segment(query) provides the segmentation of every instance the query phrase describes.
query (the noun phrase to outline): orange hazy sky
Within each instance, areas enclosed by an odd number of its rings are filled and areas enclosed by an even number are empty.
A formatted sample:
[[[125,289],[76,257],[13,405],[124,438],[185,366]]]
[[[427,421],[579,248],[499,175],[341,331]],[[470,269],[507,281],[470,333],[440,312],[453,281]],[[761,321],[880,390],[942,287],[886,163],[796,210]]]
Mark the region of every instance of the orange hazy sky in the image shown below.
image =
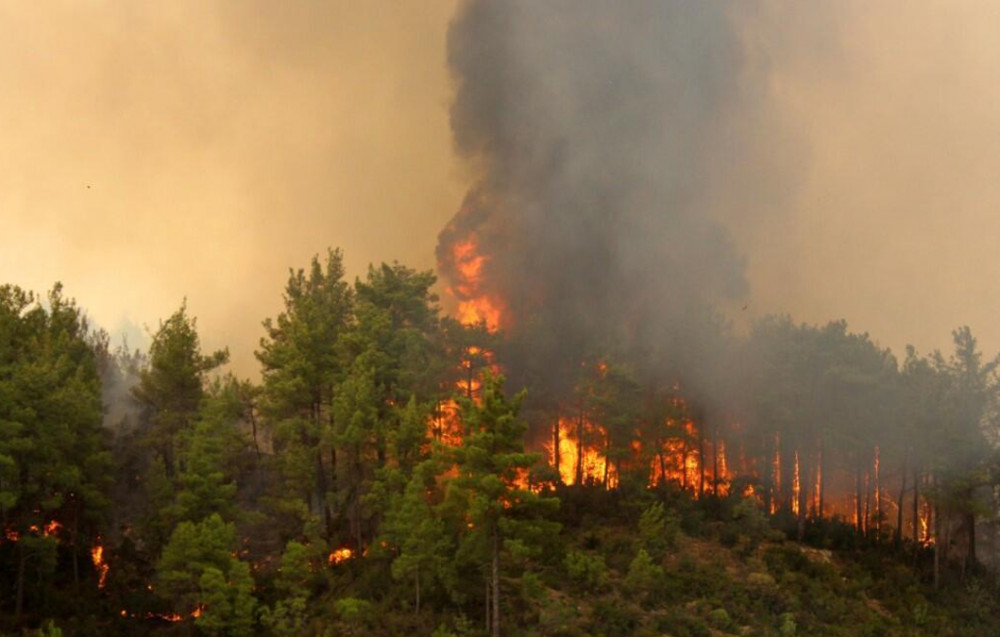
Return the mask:
[[[301,266],[329,245],[343,247],[350,275],[360,274],[369,262],[396,259],[416,267],[431,268],[437,233],[455,211],[468,181],[452,152],[447,114],[451,91],[444,41],[455,0],[381,0],[377,2],[53,0],[42,3],[0,0],[0,280],[42,291],[59,279],[98,324],[114,332],[153,328],[186,297],[208,347],[231,346],[236,370],[249,376],[262,319],[278,312],[288,266]],[[748,262],[751,315],[783,311],[810,322],[842,317],[898,351],[908,342],[924,350],[948,345],[949,329],[968,322],[990,350],[1000,349],[1000,69],[999,4],[984,0],[914,2],[845,0],[827,6],[772,0],[738,5],[733,15],[772,117],[781,119],[784,138],[769,140],[746,178],[795,162],[783,208],[758,225],[733,212],[728,223]],[[739,211],[740,189],[720,192],[719,207]]]

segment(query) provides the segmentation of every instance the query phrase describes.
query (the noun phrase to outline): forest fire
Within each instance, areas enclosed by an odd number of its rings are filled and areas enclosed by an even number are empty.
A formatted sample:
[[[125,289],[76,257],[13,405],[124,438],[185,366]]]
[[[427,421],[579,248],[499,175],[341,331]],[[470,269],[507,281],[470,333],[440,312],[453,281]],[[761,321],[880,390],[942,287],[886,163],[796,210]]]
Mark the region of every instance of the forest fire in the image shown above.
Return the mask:
[[[106,579],[109,571],[109,567],[104,558],[104,548],[100,543],[100,537],[97,542],[91,549],[91,558],[94,566],[98,574],[98,588],[103,589],[106,583]]]
[[[350,548],[342,547],[331,552],[328,557],[328,562],[332,565],[341,564],[355,557],[354,551]]]
[[[452,273],[452,281],[447,290],[457,303],[456,318],[466,325],[474,325],[484,323],[491,332],[500,328],[505,318],[504,305],[499,298],[487,292],[484,279],[484,268],[489,258],[481,253],[476,238],[474,234],[454,243],[438,265]]]

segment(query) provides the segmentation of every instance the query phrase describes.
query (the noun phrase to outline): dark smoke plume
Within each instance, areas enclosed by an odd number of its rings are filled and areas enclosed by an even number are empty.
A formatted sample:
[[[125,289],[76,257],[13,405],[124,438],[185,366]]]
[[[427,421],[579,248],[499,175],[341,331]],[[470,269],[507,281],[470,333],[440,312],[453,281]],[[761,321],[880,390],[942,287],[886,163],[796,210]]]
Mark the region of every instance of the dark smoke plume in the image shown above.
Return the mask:
[[[759,123],[759,100],[746,82],[751,66],[726,2],[476,1],[465,3],[450,28],[447,57],[457,87],[450,118],[456,149],[476,177],[461,209],[439,237],[438,257],[445,280],[457,280],[453,245],[473,237],[485,259],[482,270],[485,288],[506,301],[509,331],[522,348],[512,371],[531,383],[588,355],[611,350],[622,352],[641,368],[697,385],[708,381],[709,350],[718,335],[714,307],[739,305],[748,292],[744,260],[726,229],[725,220],[737,212],[720,205],[719,192],[729,187],[740,164],[751,155],[755,137],[745,133]]]

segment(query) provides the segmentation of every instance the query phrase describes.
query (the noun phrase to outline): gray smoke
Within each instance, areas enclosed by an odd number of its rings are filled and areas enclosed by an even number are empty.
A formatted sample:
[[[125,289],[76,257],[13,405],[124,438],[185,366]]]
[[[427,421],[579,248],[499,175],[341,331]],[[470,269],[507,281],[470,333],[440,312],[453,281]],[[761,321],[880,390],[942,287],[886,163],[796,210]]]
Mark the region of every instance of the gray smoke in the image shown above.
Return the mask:
[[[464,238],[475,237],[487,258],[483,272],[488,287],[509,303],[512,337],[522,344],[513,361],[526,382],[534,382],[532,361],[552,371],[559,361],[577,365],[581,357],[619,350],[642,368],[702,386],[718,362],[709,352],[718,338],[716,307],[739,308],[748,292],[744,260],[726,228],[727,220],[768,211],[779,188],[760,182],[748,167],[771,129],[755,77],[760,65],[747,51],[728,2],[491,1],[473,0],[463,5],[449,31],[448,60],[457,86],[450,121],[457,150],[477,178],[458,213],[439,238],[438,256],[445,279],[456,280],[449,247]]]

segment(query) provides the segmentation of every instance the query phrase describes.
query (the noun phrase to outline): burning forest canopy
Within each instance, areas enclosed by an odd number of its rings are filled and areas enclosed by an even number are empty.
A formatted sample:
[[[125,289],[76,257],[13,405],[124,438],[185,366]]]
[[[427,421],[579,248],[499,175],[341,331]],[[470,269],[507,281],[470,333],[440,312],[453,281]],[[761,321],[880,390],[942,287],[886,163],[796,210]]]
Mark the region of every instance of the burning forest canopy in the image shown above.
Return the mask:
[[[987,634],[997,630],[1000,600],[988,586],[1000,568],[1000,358],[986,355],[968,326],[953,330],[950,350],[894,352],[840,320],[811,325],[781,314],[745,321],[753,283],[739,228],[769,224],[791,201],[798,168],[781,152],[780,170],[746,173],[792,125],[772,115],[759,80],[768,55],[748,44],[749,9],[736,3],[469,2],[460,5],[447,31],[447,68],[452,77],[451,135],[470,187],[438,237],[435,271],[382,262],[351,281],[342,251],[333,248],[288,273],[280,310],[265,320],[255,356],[258,381],[225,372],[230,352],[205,347],[187,301],[151,330],[145,351],[116,345],[58,285],[44,298],[11,284],[0,288],[0,628],[78,634],[320,635],[334,630],[352,634],[707,634],[708,627],[724,633],[827,634],[836,623],[852,634]],[[847,587],[826,549],[865,549],[877,564]],[[802,577],[852,612],[848,618],[810,610]],[[695,559],[713,551],[734,561],[724,567]],[[746,575],[749,594],[728,583],[726,572]]]

